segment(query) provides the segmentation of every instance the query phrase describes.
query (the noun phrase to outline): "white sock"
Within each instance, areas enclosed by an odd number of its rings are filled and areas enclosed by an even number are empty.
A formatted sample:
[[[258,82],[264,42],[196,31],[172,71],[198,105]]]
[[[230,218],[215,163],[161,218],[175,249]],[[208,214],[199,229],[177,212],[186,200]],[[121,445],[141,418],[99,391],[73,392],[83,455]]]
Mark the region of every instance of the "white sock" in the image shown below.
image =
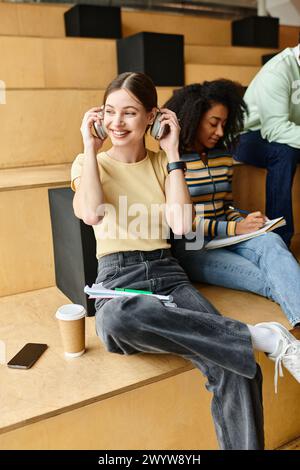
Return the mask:
[[[247,325],[250,332],[253,346],[254,349],[268,353],[273,353],[277,350],[280,338],[280,334],[270,329],[261,326],[257,326]]]

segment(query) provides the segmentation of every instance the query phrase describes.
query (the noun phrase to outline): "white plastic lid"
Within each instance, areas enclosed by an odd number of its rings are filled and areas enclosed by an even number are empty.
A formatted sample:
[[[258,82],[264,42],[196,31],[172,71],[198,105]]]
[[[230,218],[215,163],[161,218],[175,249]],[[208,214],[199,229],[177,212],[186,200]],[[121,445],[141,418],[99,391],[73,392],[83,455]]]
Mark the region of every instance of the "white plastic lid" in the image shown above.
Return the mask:
[[[82,318],[86,316],[86,312],[84,307],[82,305],[76,304],[69,304],[59,307],[55,315],[57,319],[66,321],[77,320]]]

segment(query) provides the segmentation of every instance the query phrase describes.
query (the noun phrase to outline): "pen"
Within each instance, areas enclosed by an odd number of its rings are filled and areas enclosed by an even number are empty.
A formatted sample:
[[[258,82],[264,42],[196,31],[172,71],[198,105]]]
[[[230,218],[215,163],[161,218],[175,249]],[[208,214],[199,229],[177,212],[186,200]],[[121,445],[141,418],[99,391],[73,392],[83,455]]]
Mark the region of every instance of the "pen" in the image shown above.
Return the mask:
[[[123,288],[115,288],[116,291],[121,291],[134,293],[145,294],[147,295],[152,294],[154,293],[150,291],[139,290]]]
[[[153,295],[153,292],[149,291],[137,290],[133,289],[121,288],[115,288],[116,291],[136,293],[136,294],[140,294]],[[165,306],[173,307],[177,307],[178,306],[174,303],[172,303],[173,299],[173,297],[171,296],[169,296],[169,300],[166,301],[164,300],[161,301],[165,304]]]
[[[249,215],[251,212],[244,210],[239,209],[232,206],[228,206],[229,209],[234,210],[242,214]],[[269,221],[268,217],[265,216],[265,222],[268,222]]]
[[[234,210],[242,214],[247,214],[247,215],[251,213],[248,211],[239,209],[232,206],[228,206],[229,209]]]

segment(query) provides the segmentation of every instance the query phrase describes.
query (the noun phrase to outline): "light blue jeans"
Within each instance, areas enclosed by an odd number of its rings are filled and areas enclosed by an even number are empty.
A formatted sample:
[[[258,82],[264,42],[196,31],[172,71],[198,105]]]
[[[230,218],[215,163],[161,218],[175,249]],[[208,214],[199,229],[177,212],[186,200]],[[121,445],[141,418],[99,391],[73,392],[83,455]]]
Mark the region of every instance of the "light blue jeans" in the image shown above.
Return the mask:
[[[185,250],[185,239],[173,241],[173,253],[192,281],[201,282],[224,287],[251,292],[271,299],[279,304],[292,326],[300,322],[300,265],[288,249],[280,236],[271,232],[225,248],[210,250]]]

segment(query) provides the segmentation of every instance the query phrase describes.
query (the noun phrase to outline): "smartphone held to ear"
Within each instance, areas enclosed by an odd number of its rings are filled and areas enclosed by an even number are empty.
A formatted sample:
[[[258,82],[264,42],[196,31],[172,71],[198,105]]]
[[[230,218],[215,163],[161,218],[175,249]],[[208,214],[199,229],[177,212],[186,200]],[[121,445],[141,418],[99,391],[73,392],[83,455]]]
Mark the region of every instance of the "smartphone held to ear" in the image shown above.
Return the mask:
[[[169,133],[170,129],[168,125],[161,126],[159,119],[162,113],[158,112],[153,123],[150,128],[150,132],[151,136],[155,138],[157,140],[159,140],[164,137]],[[104,126],[102,122],[100,124],[94,121],[93,126],[95,134],[99,139],[104,140],[107,138],[107,133]],[[101,112],[100,114],[99,112],[99,117],[101,121],[103,117]]]
[[[28,343],[8,362],[7,366],[11,368],[25,369],[29,369],[39,358],[48,347],[46,344],[32,343]]]

